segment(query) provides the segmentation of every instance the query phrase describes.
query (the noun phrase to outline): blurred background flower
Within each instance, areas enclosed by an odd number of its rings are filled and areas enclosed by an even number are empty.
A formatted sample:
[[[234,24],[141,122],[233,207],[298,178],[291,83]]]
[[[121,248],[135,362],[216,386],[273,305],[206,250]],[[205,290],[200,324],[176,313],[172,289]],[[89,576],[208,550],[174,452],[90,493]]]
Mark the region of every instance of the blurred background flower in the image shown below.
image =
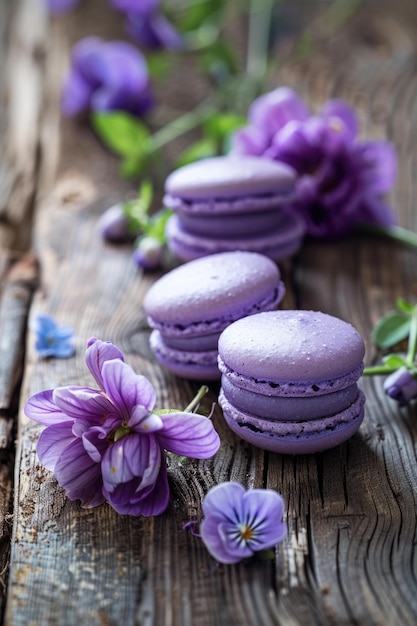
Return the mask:
[[[150,88],[150,79],[147,64],[145,58],[137,48],[125,41],[112,41],[106,42],[97,37],[88,37],[79,41],[74,47],[72,53],[70,70],[64,82],[62,94],[62,110],[65,115],[72,116],[91,109],[97,111],[121,110],[139,116],[144,114],[153,106],[154,101]]]
[[[318,116],[311,115],[307,107],[294,91],[284,86],[256,99],[250,107],[248,115],[249,125],[236,132],[232,141],[232,152],[266,157],[292,165],[299,174],[299,178],[294,206],[305,218],[309,234],[314,237],[337,237],[347,235],[358,223],[370,223],[386,227],[395,224],[394,214],[381,198],[394,186],[397,167],[396,151],[388,141],[361,140],[357,137],[358,123],[355,111],[346,103],[340,100],[328,101]]]
[[[64,325],[60,325],[49,315],[45,314],[41,314],[36,316],[30,325],[31,329],[36,335],[36,340],[35,347],[40,357],[45,358],[51,357],[62,358],[67,358],[72,356],[75,352],[74,341],[74,331],[68,326]]]
[[[42,0],[45,7],[50,13],[55,14],[59,14],[64,13],[70,10],[76,6],[81,0]]]

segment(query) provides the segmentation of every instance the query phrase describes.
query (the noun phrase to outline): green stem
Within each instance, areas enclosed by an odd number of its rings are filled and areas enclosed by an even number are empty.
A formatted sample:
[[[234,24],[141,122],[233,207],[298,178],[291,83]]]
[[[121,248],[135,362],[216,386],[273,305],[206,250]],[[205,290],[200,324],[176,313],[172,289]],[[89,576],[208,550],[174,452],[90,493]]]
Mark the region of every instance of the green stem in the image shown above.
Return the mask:
[[[274,5],[274,0],[251,0],[250,7],[248,43],[246,69],[249,76],[254,77],[260,82],[266,75],[268,65],[270,30],[272,18],[272,13]]]
[[[209,389],[207,386],[203,385],[204,386],[201,386],[197,394],[184,410],[184,412],[192,412],[199,404],[201,400],[207,393]]]
[[[155,132],[149,140],[151,150],[156,150],[161,148],[187,132],[197,127],[218,112],[219,107],[205,102],[192,110],[177,118],[159,130]]]
[[[408,246],[417,250],[417,233],[414,232],[399,226],[391,226],[385,227],[368,224],[361,224],[357,226],[357,231],[376,235],[380,235],[384,237]]]
[[[388,367],[384,365],[379,365],[381,366],[374,366],[368,367],[364,369],[363,374],[364,376],[371,375],[386,375],[394,372],[399,368],[389,367]]]
[[[411,317],[410,323],[410,327],[408,343],[408,350],[406,358],[407,364],[413,367],[415,359],[417,350],[417,304],[413,310]]]

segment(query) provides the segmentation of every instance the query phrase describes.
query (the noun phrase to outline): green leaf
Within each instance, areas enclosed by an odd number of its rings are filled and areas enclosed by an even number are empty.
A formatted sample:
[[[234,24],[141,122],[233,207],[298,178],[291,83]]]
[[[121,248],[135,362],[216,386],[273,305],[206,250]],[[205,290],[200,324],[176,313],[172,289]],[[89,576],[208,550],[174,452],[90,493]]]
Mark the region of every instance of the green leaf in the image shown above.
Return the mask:
[[[216,81],[221,82],[225,80],[225,78],[237,73],[237,63],[235,55],[231,46],[223,40],[219,39],[211,45],[207,47],[202,57],[201,62],[203,67],[203,71],[208,74],[213,76]]]
[[[410,318],[403,314],[393,311],[379,321],[375,326],[372,333],[372,337],[373,341],[377,347],[385,349],[393,346],[407,338],[410,330]]]
[[[140,230],[147,235],[150,227],[150,221],[149,212],[153,197],[153,187],[151,181],[147,180],[143,180],[139,189],[137,198],[124,204],[123,209],[124,213],[128,218],[133,227]]]
[[[182,152],[176,162],[176,167],[181,167],[188,164],[201,159],[218,155],[217,154],[216,143],[212,138],[204,138],[194,143],[188,148]]]
[[[148,151],[147,143],[150,136],[149,130],[144,123],[134,116],[122,111],[112,111],[108,112],[96,112],[92,114],[92,123],[95,130],[105,144],[120,156],[127,157],[142,155]]]
[[[391,369],[397,369],[403,366],[406,366],[406,360],[399,355],[395,354],[389,354],[383,358],[383,361],[386,366]]]
[[[186,32],[198,29],[202,26],[204,22],[210,18],[213,18],[217,12],[223,8],[223,0],[194,0],[194,2],[188,2],[181,19],[177,20],[176,25],[182,32]]]
[[[396,302],[396,305],[399,310],[402,311],[407,314],[412,314],[414,307],[414,305],[408,302],[403,298],[399,298]]]
[[[147,236],[152,237],[156,239],[162,243],[166,243],[165,229],[167,221],[172,215],[173,211],[169,209],[164,209],[153,215],[149,223],[143,228],[144,232]]]
[[[149,159],[149,155],[145,153],[138,153],[136,154],[130,155],[124,158],[120,166],[121,174],[124,178],[132,178],[139,175],[144,173],[148,167]]]
[[[243,116],[232,113],[219,113],[214,115],[204,124],[203,129],[204,134],[210,137],[212,137],[218,140],[223,140],[225,136],[247,124],[247,118]]]

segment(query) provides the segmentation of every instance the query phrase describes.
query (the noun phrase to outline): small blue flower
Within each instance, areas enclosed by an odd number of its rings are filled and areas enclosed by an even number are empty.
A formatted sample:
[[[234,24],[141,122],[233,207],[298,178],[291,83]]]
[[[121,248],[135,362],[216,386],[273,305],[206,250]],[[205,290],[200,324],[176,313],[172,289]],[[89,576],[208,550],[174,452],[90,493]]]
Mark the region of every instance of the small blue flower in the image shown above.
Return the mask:
[[[213,487],[207,494],[202,504],[204,518],[201,523],[200,528],[201,537],[211,555],[219,562],[231,564],[252,556],[255,552],[268,550],[283,540],[287,532],[286,523],[282,520],[284,509],[284,503],[282,498],[276,491],[268,489],[253,489],[246,491],[243,486],[235,482],[226,482]]]
[[[40,314],[35,319],[31,325],[31,329],[36,333],[37,337],[35,345],[38,354],[43,358],[53,357],[60,358],[67,358],[72,356],[75,352],[74,341],[74,332],[69,326],[59,326],[51,316],[44,314]]]

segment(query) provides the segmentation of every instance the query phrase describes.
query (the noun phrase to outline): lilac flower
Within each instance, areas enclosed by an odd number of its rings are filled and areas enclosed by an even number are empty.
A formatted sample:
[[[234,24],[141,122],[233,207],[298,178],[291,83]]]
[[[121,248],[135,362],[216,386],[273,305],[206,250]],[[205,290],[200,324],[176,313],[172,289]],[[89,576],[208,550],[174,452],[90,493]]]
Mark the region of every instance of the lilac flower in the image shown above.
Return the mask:
[[[204,518],[201,523],[200,528],[201,537],[211,555],[221,563],[235,563],[245,558],[250,557],[256,552],[270,549],[282,540],[286,533],[286,524],[282,520],[284,509],[284,503],[282,498],[276,491],[261,489],[245,490],[242,485],[234,482],[226,482],[213,487],[207,494],[202,504]]]
[[[149,73],[145,58],[134,46],[122,41],[114,41],[106,42],[97,37],[88,37],[78,42],[73,48],[71,68],[63,86],[62,99],[62,110],[68,117],[90,109],[97,111],[120,110],[126,111],[134,115],[140,116],[147,112],[153,105],[153,98],[151,94]]]
[[[387,395],[396,400],[397,400],[400,405],[405,405],[412,399],[417,398],[417,378],[410,370],[405,367],[401,367],[386,378],[384,382],[384,390]]]
[[[62,325],[58,325],[54,319],[50,316],[45,314],[39,314],[31,323],[31,328],[37,336],[35,346],[38,353],[42,358],[54,357],[59,358],[67,358],[72,356],[75,352],[74,341],[74,332],[70,327]]]
[[[141,0],[140,2],[133,0],[111,0],[113,7],[126,13],[126,29],[130,36],[141,45],[147,48],[154,49],[179,49],[183,47],[183,42],[181,37],[174,27],[166,18],[160,10],[160,0]]]
[[[220,442],[210,420],[197,414],[177,411],[154,412],[155,390],[145,376],[137,375],[125,361],[120,350],[111,343],[91,338],[86,353],[86,363],[99,388],[70,386],[43,391],[31,397],[25,405],[26,416],[46,426],[40,436],[37,451],[41,462],[50,469],[71,500],[81,499],[83,507],[92,507],[107,501],[120,514],[151,516],[162,513],[168,505],[169,497],[165,450],[178,454],[198,458],[209,458],[217,452]]]
[[[164,244],[159,239],[145,235],[139,238],[134,251],[133,257],[138,266],[147,271],[153,271],[159,269],[161,266],[164,249]]]
[[[283,87],[261,97],[252,104],[248,115],[249,125],[236,133],[233,139],[233,152],[266,157],[291,164],[299,174],[297,196],[294,205],[305,217],[309,234],[315,237],[336,237],[348,234],[357,223],[371,223],[390,227],[395,221],[391,209],[383,203],[382,196],[389,192],[395,182],[397,162],[395,150],[388,141],[364,141],[357,138],[358,121],[354,110],[341,100],[329,101],[318,116],[311,116],[303,101],[290,89]]]
[[[43,3],[48,11],[53,14],[58,14],[65,13],[69,11],[76,6],[79,2],[79,0],[43,0]]]

